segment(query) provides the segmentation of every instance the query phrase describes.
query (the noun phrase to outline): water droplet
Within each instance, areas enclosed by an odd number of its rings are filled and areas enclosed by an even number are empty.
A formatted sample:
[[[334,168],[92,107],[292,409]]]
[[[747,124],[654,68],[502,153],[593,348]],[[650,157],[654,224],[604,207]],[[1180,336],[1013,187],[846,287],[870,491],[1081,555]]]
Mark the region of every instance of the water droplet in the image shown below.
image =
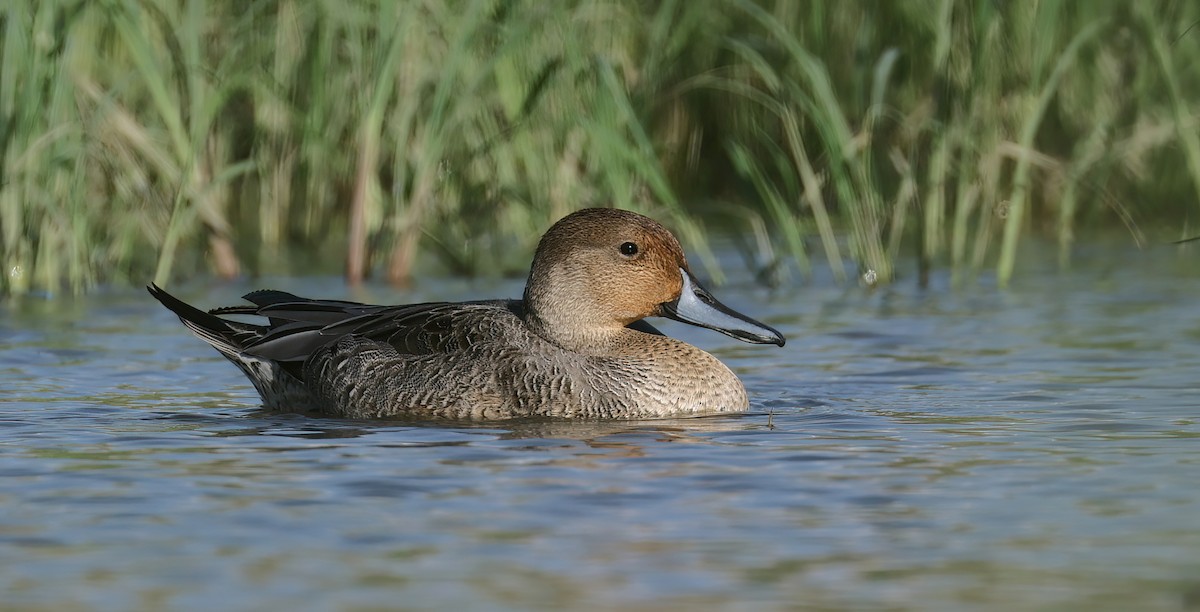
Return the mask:
[[[867,286],[872,287],[876,286],[878,280],[878,276],[875,270],[871,269],[868,269],[863,273],[862,278],[864,282]]]

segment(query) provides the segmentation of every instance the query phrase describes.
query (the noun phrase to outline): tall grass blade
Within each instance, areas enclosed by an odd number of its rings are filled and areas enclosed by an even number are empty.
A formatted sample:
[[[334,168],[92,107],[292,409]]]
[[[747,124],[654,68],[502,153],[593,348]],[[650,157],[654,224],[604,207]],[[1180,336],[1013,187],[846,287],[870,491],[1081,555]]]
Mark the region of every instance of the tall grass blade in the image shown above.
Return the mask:
[[[1097,20],[1087,25],[1075,35],[1056,61],[1053,70],[1041,88],[1039,95],[1026,117],[1019,143],[1020,150],[1014,171],[1013,185],[1008,203],[1006,220],[997,273],[997,280],[1001,286],[1007,285],[1012,276],[1019,236],[1022,229],[1030,186],[1030,161],[1034,138],[1060,82],[1075,61],[1080,49],[1102,33],[1106,24],[1104,20]]]

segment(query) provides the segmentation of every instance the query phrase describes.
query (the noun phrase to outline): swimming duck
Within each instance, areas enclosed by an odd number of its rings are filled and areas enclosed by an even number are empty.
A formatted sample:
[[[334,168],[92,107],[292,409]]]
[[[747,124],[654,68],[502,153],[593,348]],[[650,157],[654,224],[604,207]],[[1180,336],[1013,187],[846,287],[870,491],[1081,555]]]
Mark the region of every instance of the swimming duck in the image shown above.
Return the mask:
[[[240,368],[257,388],[267,409],[314,412],[349,418],[439,418],[477,420],[541,416],[576,418],[656,418],[744,411],[749,406],[745,388],[735,374],[709,353],[663,334],[642,319],[658,315],[715,330],[748,343],[785,345],[780,332],[723,306],[693,278],[678,240],[658,222],[627,210],[592,208],[573,213],[556,222],[540,240],[522,299],[384,306],[303,298],[276,290],[255,291],[243,297],[253,305],[218,308],[205,313],[151,284],[149,292],[180,318],[184,325]],[[220,315],[259,315],[268,322],[257,326]]]

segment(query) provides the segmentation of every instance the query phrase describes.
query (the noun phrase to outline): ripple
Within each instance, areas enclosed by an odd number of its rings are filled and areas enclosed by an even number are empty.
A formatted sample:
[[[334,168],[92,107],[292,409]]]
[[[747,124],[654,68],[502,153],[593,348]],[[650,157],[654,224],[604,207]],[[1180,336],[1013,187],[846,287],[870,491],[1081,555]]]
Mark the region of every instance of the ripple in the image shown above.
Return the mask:
[[[920,290],[900,285],[873,292],[819,285],[777,292],[754,308],[790,337],[781,351],[743,345],[688,327],[680,335],[719,354],[746,380],[753,406],[746,415],[636,422],[518,421],[492,424],[353,421],[264,412],[246,381],[139,292],[110,292],[86,305],[5,311],[0,320],[0,448],[0,548],[19,561],[0,570],[6,605],[33,609],[244,608],[494,608],[953,609],[1178,609],[1190,607],[1200,560],[1200,466],[1195,394],[1200,355],[1189,340],[1200,326],[1195,278],[1158,274],[1152,258],[1145,268],[1082,267],[1069,275],[1029,273],[1015,289]],[[292,291],[340,292],[336,280],[289,281]],[[216,288],[205,304],[251,287]],[[380,286],[370,290],[401,302],[410,297]],[[492,290],[517,295],[519,281]]]

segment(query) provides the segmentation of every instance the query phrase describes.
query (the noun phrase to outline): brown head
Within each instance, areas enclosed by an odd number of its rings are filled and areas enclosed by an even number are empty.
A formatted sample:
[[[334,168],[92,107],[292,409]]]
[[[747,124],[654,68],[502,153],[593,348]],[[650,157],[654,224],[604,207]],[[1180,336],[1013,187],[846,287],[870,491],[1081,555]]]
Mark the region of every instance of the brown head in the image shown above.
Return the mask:
[[[578,211],[559,220],[543,235],[536,252],[524,296],[532,326],[542,335],[570,351],[587,352],[589,347],[606,344],[626,332],[625,326],[649,316],[665,316],[714,329],[746,341],[783,344],[783,337],[772,329],[725,308],[695,281],[689,270],[683,250],[675,236],[658,222],[639,214],[623,210],[595,208]]]

